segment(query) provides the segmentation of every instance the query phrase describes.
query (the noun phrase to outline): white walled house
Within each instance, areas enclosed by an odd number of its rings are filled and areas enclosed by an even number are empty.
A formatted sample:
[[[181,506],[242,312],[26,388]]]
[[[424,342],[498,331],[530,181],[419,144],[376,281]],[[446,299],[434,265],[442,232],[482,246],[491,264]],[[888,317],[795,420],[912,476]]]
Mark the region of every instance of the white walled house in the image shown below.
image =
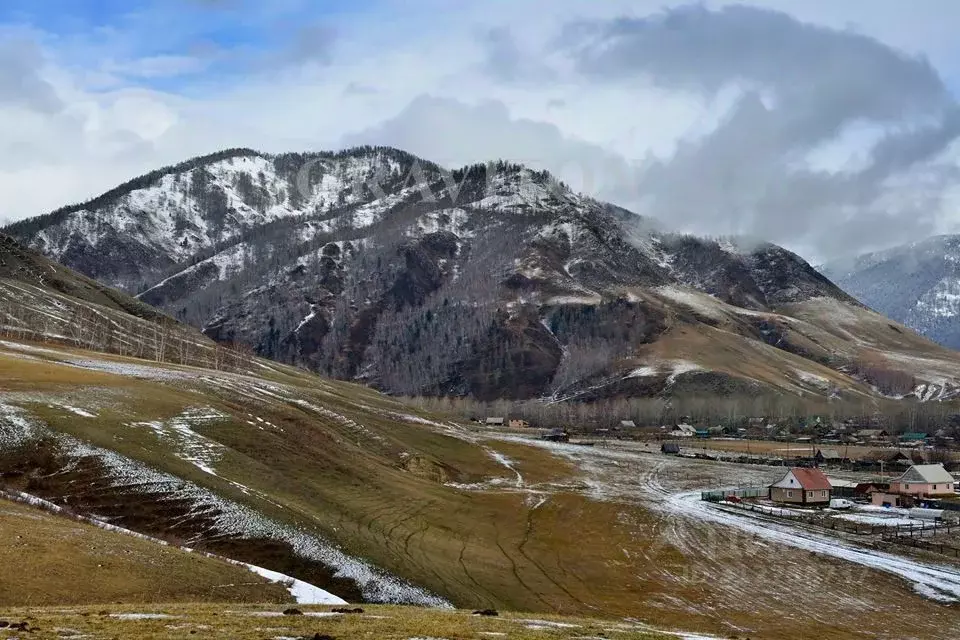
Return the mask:
[[[829,504],[831,492],[831,486],[828,477],[819,469],[794,468],[787,471],[781,479],[770,486],[770,497],[772,501],[786,504],[819,505],[825,506]]]

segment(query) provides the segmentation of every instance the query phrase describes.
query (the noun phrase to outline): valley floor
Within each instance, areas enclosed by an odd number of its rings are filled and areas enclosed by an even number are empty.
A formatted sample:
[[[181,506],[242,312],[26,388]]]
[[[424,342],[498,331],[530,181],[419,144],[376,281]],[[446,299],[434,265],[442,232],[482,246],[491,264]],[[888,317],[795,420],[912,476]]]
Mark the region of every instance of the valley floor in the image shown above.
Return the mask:
[[[318,633],[342,638],[371,633],[370,638],[640,637],[651,628],[677,629],[714,638],[949,639],[960,637],[960,574],[954,569],[711,508],[695,499],[701,489],[770,483],[781,470],[665,456],[641,442],[589,447],[551,443],[478,427],[466,427],[415,410],[367,389],[261,363],[256,371],[235,374],[153,364],[41,345],[0,342],[0,450],[6,490],[20,490],[128,529],[291,575],[351,601],[384,601],[535,612],[514,617],[534,622],[480,619],[451,610],[387,609],[365,605],[366,616],[281,618],[250,615],[242,602],[290,602],[292,594],[242,568],[177,557],[175,570],[190,573],[198,562],[206,572],[195,593],[170,591],[176,572],[150,572],[165,553],[69,522],[67,526],[10,505],[0,523],[22,542],[48,545],[43,553],[21,553],[11,544],[0,577],[0,605],[91,606],[86,609],[7,610],[49,635],[58,627],[93,637],[218,637],[253,638],[312,637]],[[537,623],[554,615],[596,616],[621,622],[563,622],[579,628]],[[79,567],[75,574],[44,572],[43,559],[53,552],[65,554],[63,564]],[[124,593],[122,582],[132,564],[142,568],[137,594]],[[76,586],[107,570],[114,571],[118,586],[93,581],[103,592]],[[148,605],[137,602],[234,601],[232,605]],[[97,616],[98,612],[163,613],[174,618]],[[55,444],[59,459],[35,443]],[[233,584],[237,588],[218,597],[214,589]]]
[[[645,443],[611,443],[606,446],[581,446],[520,439],[512,435],[490,434],[508,441],[540,447],[576,465],[581,474],[578,492],[592,501],[622,505],[618,523],[630,532],[634,544],[622,546],[619,563],[646,586],[647,594],[633,606],[633,616],[681,624],[677,612],[686,618],[686,626],[723,635],[743,634],[763,638],[794,638],[816,633],[832,638],[957,638],[960,634],[960,567],[917,559],[864,547],[835,537],[726,510],[700,500],[700,490],[723,487],[768,485],[783,473],[777,468],[708,462],[661,455]],[[538,499],[546,505],[555,498],[548,488]]]

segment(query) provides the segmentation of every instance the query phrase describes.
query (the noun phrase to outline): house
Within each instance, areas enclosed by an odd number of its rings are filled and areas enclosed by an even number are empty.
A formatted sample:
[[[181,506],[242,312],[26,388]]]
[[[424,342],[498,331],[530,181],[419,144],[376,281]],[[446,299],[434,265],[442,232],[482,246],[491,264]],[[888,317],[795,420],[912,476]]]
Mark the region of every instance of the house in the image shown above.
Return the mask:
[[[851,498],[855,496],[855,491],[857,487],[857,483],[852,481],[834,478],[828,478],[831,488],[831,497],[840,497]]]
[[[891,507],[899,507],[908,508],[913,506],[913,500],[911,496],[901,495],[894,493],[879,491],[870,493],[871,502],[874,506]]]
[[[869,441],[885,441],[889,438],[889,434],[886,430],[878,429],[860,429],[855,434],[858,439]]]
[[[909,466],[913,464],[912,459],[901,451],[897,451],[889,456],[884,460],[885,463],[903,466]]]
[[[685,423],[681,423],[672,430],[669,435],[672,437],[678,437],[682,438],[687,437],[693,437],[698,432],[695,428]]]
[[[838,464],[842,462],[844,458],[836,449],[818,449],[814,457],[815,462],[818,464]]]
[[[485,423],[489,426],[503,426],[505,421],[504,417],[487,417]]]
[[[928,438],[928,434],[920,432],[910,432],[900,435],[898,439],[900,446],[909,447],[917,447],[926,444]]]
[[[676,455],[680,453],[680,448],[678,444],[674,443],[664,443],[661,447],[661,453],[672,455]]]
[[[621,420],[620,423],[620,428],[624,429],[635,428],[636,428],[636,423],[632,420]]]
[[[896,494],[922,496],[954,495],[954,477],[940,464],[927,464],[925,465],[913,465],[898,478],[890,483],[890,492]]]
[[[709,427],[708,430],[710,437],[724,436],[724,428],[721,426],[716,426],[714,427]]]
[[[943,428],[936,430],[934,435],[937,441],[943,443],[949,443],[954,441],[953,432]]]
[[[510,419],[508,422],[508,426],[511,428],[527,428],[531,425],[528,421],[521,419]]]
[[[857,484],[854,490],[854,494],[857,496],[869,497],[876,493],[885,493],[889,491],[889,483],[867,482],[862,482]]]
[[[817,469],[799,468],[792,468],[777,482],[770,486],[770,497],[772,501],[780,503],[826,506],[830,500],[831,486],[828,477],[821,471]]]
[[[565,429],[555,428],[552,429],[542,436],[542,439],[554,442],[569,442],[569,433]]]

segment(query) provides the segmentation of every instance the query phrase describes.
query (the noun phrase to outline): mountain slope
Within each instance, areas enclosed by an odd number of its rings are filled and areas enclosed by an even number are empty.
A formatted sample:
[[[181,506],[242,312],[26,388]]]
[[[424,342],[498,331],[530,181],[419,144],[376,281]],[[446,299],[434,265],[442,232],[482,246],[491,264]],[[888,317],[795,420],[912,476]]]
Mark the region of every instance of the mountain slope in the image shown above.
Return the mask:
[[[829,263],[822,267],[822,271],[867,305],[950,348],[960,348],[960,236],[944,235],[847,260]]]
[[[7,573],[0,587],[0,603],[7,609],[12,606],[66,605],[112,603],[173,602],[295,602],[283,587],[260,578],[246,569],[196,553],[187,553],[173,546],[166,546],[49,513],[35,507],[4,500],[0,504],[0,534],[5,542],[0,552],[4,566],[17,568]]]
[[[105,352],[166,362],[207,366],[219,369],[235,368],[250,360],[248,349],[218,345],[195,329],[176,321],[149,305],[51,261],[33,250],[27,249],[8,236],[0,234],[0,335],[17,338],[64,344]]]
[[[396,149],[364,147],[336,153],[274,156],[241,149],[223,152],[147,175],[89,202],[9,227],[7,231],[53,258],[133,293],[218,341],[251,345],[259,355],[302,365],[334,377],[361,381],[393,394],[454,394],[480,398],[589,398],[648,395],[790,394],[794,396],[869,398],[881,395],[947,398],[960,379],[958,357],[873,314],[797,256],[777,246],[733,240],[718,241],[663,233],[628,211],[574,193],[547,174],[502,161],[449,172]],[[936,366],[903,358],[904,349],[925,354]],[[806,311],[828,307],[831,313],[816,315]]]

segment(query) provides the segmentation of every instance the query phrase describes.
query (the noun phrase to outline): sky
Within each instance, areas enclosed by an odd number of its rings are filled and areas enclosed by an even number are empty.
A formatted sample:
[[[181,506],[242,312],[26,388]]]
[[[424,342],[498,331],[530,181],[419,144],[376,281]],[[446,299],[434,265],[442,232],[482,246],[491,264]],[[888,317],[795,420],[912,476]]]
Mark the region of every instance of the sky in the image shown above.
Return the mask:
[[[227,147],[251,147],[270,152],[334,149],[364,143],[396,146],[449,167],[502,158],[548,169],[579,190],[658,219],[669,229],[711,236],[740,235],[778,242],[816,263],[960,230],[960,65],[960,3],[950,0],[782,0],[675,2],[668,0],[272,0],[3,0],[0,17],[0,219],[16,220],[82,201],[149,170]]]

